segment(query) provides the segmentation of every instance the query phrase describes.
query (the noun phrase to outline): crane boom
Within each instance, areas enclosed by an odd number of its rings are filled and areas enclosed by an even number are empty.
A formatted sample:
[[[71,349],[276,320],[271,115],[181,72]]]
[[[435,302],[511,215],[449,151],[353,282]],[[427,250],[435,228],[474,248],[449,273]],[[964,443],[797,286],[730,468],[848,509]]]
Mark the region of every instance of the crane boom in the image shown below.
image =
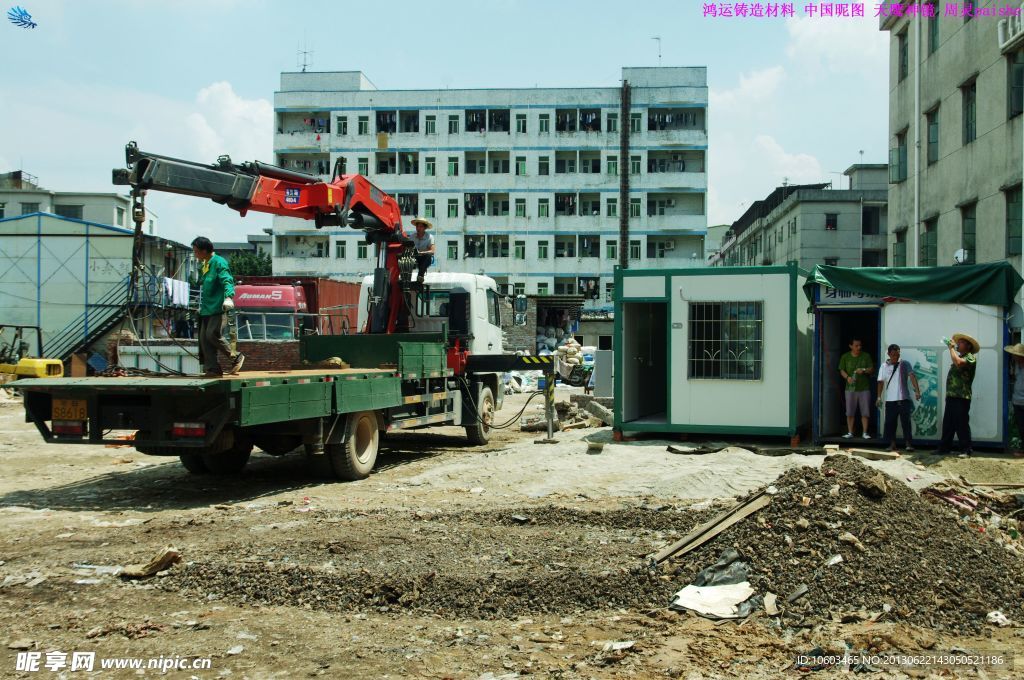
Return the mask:
[[[318,177],[259,162],[236,164],[227,156],[221,156],[215,164],[204,164],[141,151],[134,141],[126,146],[126,169],[113,169],[113,184],[132,186],[133,197],[140,199],[150,190],[207,198],[237,211],[243,216],[252,211],[312,220],[317,228],[336,226],[348,227],[365,231],[367,241],[376,245],[377,253],[376,285],[368,332],[391,332],[397,331],[399,314],[404,303],[404,290],[410,287],[412,271],[415,265],[413,243],[403,230],[398,202],[361,175],[335,175],[329,183]]]

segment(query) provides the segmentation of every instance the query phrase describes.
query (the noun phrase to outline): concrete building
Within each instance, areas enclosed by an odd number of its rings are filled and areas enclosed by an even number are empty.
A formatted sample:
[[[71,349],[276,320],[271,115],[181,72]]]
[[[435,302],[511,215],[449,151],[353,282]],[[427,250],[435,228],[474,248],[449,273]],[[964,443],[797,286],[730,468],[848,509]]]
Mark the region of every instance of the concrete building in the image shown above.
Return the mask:
[[[618,261],[620,211],[629,211],[629,267],[702,266],[706,221],[708,96],[705,67],[685,68],[624,68],[621,75],[632,87],[628,120],[620,120],[622,87],[542,89],[378,90],[361,72],[281,73],[281,90],[275,93],[275,154],[278,165],[328,177],[337,163],[343,172],[363,174],[398,200],[406,219],[418,215],[433,220],[437,270],[489,274],[511,294],[586,294],[588,308],[610,308],[613,268]],[[274,222],[274,273],[361,278],[373,269],[372,250],[351,229],[316,230],[308,223],[278,216]],[[619,169],[628,170],[630,183],[629,206],[619,206]],[[630,130],[628,157],[620,157],[620,127]]]
[[[0,174],[0,219],[36,213],[47,213],[78,220],[129,229],[135,226],[130,214],[131,202],[128,196],[115,193],[79,192],[65,192],[51,191],[39,186],[37,178],[22,170]],[[147,210],[144,232],[155,236],[158,232],[157,216]]]
[[[711,266],[743,266],[782,264],[795,260],[802,269],[809,270],[818,264],[858,267],[887,266],[886,246],[887,216],[886,165],[855,164],[844,172],[849,178],[849,189],[832,189],[830,183],[780,186],[764,199],[754,202],[726,233],[719,253],[710,258]]]
[[[956,251],[964,250],[962,260],[972,263],[1007,259],[1021,271],[1022,178],[1022,112],[1024,108],[1024,22],[1019,18],[999,18],[999,8],[1020,8],[1020,3],[1011,4],[989,0],[972,3],[979,17],[947,16],[949,10],[965,3],[929,3],[933,17],[881,16],[880,28],[890,34],[889,146],[890,150],[889,223],[888,241],[894,266],[953,265]]]
[[[247,235],[247,240],[244,242],[232,242],[216,241],[213,243],[215,252],[226,258],[238,253],[250,253],[254,254],[265,253],[272,256],[272,239],[271,232],[273,231],[267,228],[266,233]]]

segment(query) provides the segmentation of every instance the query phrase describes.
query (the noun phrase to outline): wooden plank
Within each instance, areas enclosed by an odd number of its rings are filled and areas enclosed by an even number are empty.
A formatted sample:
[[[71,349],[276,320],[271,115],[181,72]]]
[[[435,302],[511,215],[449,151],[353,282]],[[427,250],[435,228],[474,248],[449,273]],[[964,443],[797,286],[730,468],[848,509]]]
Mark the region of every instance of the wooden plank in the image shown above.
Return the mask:
[[[851,448],[847,450],[851,455],[863,458],[869,460],[879,461],[880,460],[887,461],[896,460],[901,458],[901,454],[897,452],[883,451],[884,450],[867,449]]]
[[[671,557],[688,553],[707,542],[728,528],[770,503],[771,497],[763,491],[746,502],[738,505],[722,513],[696,529],[686,536],[656,553],[653,558],[656,563],[660,563]]]
[[[1007,483],[985,482],[973,482],[965,480],[965,483],[973,487],[992,487],[1018,489],[1024,488],[1024,483]]]

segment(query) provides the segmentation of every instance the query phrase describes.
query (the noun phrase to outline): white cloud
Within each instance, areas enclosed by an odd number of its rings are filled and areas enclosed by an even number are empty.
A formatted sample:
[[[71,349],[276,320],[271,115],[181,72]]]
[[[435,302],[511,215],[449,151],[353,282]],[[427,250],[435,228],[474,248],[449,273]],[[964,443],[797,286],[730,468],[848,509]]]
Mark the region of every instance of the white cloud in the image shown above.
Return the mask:
[[[124,166],[124,144],[135,140],[144,151],[212,164],[220,154],[230,154],[235,161],[272,160],[273,105],[265,99],[244,100],[227,82],[216,82],[199,90],[192,101],[179,100],[129,88],[61,81],[47,81],[19,89],[19,106],[0,107],[0,129],[19,131],[5,139],[2,170],[12,169],[10,163],[21,158],[25,170],[38,177],[42,186],[57,191],[124,192],[125,188],[111,185],[111,168]],[[234,211],[206,200],[151,192],[146,203],[158,216],[161,236],[187,242],[199,231],[216,240],[243,240],[246,233],[257,233],[272,220],[267,216],[255,213],[243,220]]]
[[[869,78],[887,79],[888,47],[888,34],[879,30],[877,19],[871,17],[861,18],[828,18],[803,16],[787,19],[786,26],[789,38],[785,54],[810,78],[818,78],[827,73],[838,74],[859,74]]]
[[[737,86],[727,90],[710,89],[710,100],[708,218],[709,225],[732,223],[753,201],[761,199],[786,180],[792,183],[819,181],[822,175],[820,162],[811,154],[786,150],[771,132],[792,124],[791,114],[782,108],[789,102],[784,91],[789,79],[786,69],[778,65],[741,74]]]
[[[740,75],[738,86],[729,90],[719,91],[712,87],[709,94],[710,104],[716,115],[724,114],[738,109],[764,103],[770,101],[776,94],[785,80],[786,74],[785,69],[781,66],[775,66]]]

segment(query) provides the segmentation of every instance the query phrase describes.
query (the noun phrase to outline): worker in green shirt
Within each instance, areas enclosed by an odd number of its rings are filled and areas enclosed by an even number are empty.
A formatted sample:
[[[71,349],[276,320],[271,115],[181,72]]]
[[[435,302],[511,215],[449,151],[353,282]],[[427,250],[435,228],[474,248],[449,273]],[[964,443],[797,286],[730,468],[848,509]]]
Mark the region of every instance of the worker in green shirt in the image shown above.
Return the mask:
[[[871,439],[869,432],[869,426],[871,399],[871,384],[870,377],[875,369],[871,356],[862,350],[862,340],[854,337],[849,344],[850,351],[842,355],[839,362],[839,371],[846,384],[845,391],[845,407],[847,419],[848,431],[842,438],[849,439],[854,437],[853,430],[856,415],[859,409],[862,426],[862,438]]]
[[[205,237],[196,237],[192,243],[194,256],[200,264],[199,284],[200,288],[199,333],[199,348],[200,360],[204,368],[206,377],[219,377],[223,375],[218,359],[218,353],[224,353],[232,362],[230,373],[237,374],[241,368],[245,358],[242,353],[232,353],[231,348],[223,336],[224,313],[233,309],[234,281],[229,269],[227,261],[222,257],[214,253],[212,241]]]

